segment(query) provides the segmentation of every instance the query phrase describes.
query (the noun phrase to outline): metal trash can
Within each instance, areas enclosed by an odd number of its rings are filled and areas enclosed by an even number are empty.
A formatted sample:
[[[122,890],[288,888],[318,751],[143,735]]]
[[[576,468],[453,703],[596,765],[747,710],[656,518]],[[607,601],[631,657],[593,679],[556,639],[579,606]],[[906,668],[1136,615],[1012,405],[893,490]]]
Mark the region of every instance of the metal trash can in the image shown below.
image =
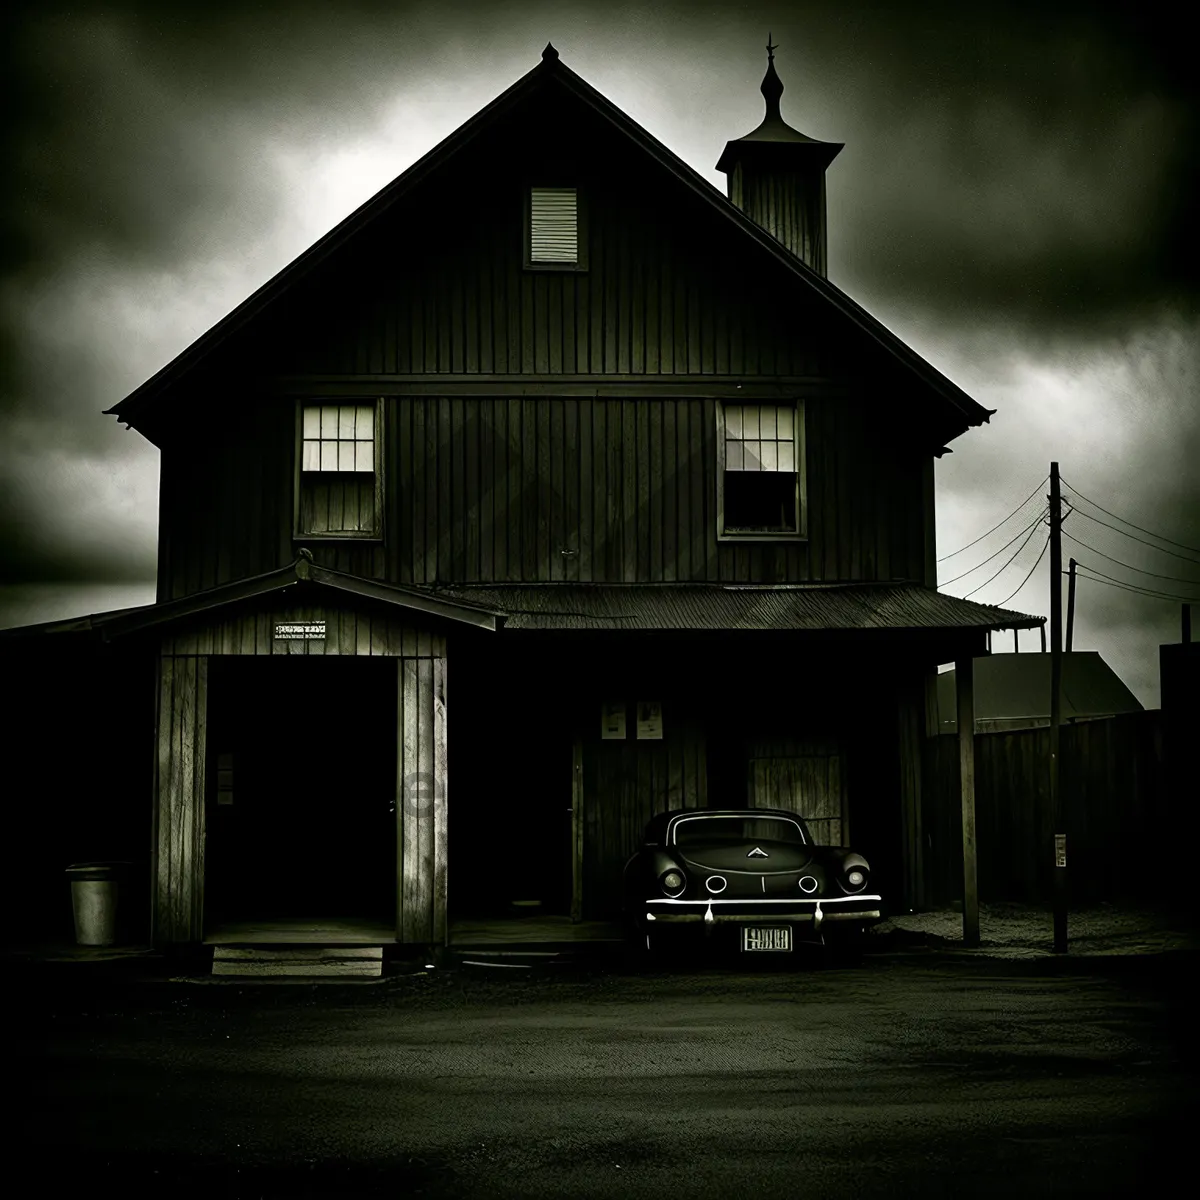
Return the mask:
[[[65,870],[71,883],[74,924],[77,944],[91,946],[109,946],[116,942],[119,884],[122,873],[129,864],[117,862],[76,863]]]

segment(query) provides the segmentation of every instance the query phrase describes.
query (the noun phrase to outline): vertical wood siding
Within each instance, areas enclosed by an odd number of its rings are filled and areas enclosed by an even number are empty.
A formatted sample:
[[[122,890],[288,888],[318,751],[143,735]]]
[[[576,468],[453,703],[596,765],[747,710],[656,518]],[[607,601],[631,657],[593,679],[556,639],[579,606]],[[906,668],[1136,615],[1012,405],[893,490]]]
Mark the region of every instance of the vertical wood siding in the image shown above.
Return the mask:
[[[923,525],[921,461],[896,438],[894,426],[873,424],[865,405],[829,397],[804,402],[809,540],[773,543],[719,543],[716,529],[717,401],[697,398],[392,398],[385,406],[385,543],[309,543],[318,564],[393,583],[576,581],[612,582],[705,580],[751,582],[924,578],[927,550]],[[164,522],[170,526],[160,567],[169,598],[274,569],[294,558],[290,475],[286,486],[252,464],[250,447],[232,444],[208,451],[207,463],[164,456]],[[294,426],[285,402],[276,401],[276,421],[261,423],[264,434],[288,461]]]
[[[525,269],[523,256],[524,190],[522,168],[498,159],[485,168],[476,161],[469,176],[449,171],[404,213],[382,223],[291,290],[253,332],[234,337],[230,350],[255,356],[257,367],[285,374],[526,374],[759,376],[763,375],[826,376],[847,336],[801,283],[701,202],[686,193],[648,204],[646,188],[626,188],[623,175],[595,174],[594,162],[580,164],[580,184],[588,207],[586,271]],[[477,181],[483,168],[489,180],[487,203],[481,205]]]
[[[204,874],[207,659],[162,657],[158,667],[157,754],[155,781],[152,935],[156,943],[196,942],[202,938]]]
[[[818,845],[844,846],[844,820],[847,810],[844,762],[840,746],[834,741],[826,739],[812,740],[787,739],[780,741],[751,743],[749,748],[748,775],[750,804],[754,807],[776,808],[796,813],[804,818]]]
[[[655,814],[669,808],[707,806],[708,800],[704,733],[699,723],[676,716],[669,705],[664,706],[664,736],[662,740],[636,740],[631,705],[627,739],[605,741],[593,735],[582,743],[583,804],[583,883],[582,908],[585,919],[613,918],[620,913],[622,876],[625,864],[641,843],[645,825]]]

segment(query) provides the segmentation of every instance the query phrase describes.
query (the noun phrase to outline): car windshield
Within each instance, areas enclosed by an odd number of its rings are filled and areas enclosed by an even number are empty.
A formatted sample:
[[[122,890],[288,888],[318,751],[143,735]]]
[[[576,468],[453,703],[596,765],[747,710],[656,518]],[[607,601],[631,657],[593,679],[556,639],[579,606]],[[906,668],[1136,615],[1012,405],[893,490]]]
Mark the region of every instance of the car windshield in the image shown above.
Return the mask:
[[[762,817],[715,816],[705,817],[685,818],[675,823],[673,840],[678,847],[715,842],[735,842],[780,841],[801,844],[806,840],[798,823],[784,818]]]

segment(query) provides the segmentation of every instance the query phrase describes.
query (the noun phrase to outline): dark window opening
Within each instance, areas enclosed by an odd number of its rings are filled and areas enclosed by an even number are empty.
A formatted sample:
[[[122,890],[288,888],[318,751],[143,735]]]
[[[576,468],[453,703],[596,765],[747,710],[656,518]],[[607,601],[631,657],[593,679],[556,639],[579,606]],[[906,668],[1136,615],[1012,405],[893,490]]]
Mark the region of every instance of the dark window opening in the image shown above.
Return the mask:
[[[797,477],[795,472],[763,471],[726,471],[724,478],[724,531],[746,533],[798,533],[797,512]]]

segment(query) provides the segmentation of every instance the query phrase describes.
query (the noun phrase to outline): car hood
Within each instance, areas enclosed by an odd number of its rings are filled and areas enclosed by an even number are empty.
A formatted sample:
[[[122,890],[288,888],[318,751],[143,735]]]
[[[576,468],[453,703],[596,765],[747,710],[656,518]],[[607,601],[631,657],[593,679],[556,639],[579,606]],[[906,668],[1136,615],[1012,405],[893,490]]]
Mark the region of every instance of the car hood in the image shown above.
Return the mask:
[[[791,843],[738,841],[734,842],[711,842],[676,848],[675,853],[684,863],[711,870],[773,873],[799,870],[809,864],[813,857],[813,847]]]

